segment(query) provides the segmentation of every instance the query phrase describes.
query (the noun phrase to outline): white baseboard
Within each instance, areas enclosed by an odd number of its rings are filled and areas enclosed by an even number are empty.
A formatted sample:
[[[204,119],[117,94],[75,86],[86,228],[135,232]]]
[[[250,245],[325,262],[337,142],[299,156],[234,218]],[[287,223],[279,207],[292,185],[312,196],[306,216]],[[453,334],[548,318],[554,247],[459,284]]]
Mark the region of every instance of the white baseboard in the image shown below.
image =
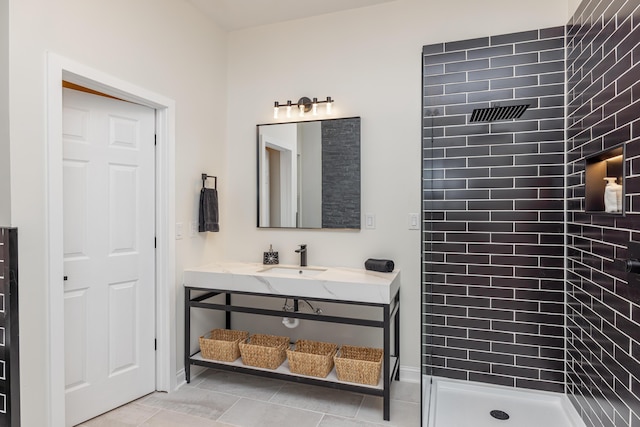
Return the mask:
[[[176,390],[183,386],[186,382],[185,376],[185,372],[184,368],[179,370],[178,370],[176,374]]]
[[[177,390],[183,386],[187,384],[186,381],[185,371],[184,368],[179,370],[176,374],[176,387],[173,391]],[[191,367],[191,383],[199,376],[206,371],[207,368],[202,367],[193,365]]]
[[[419,368],[407,366],[402,366],[401,364],[400,369],[400,381],[404,382],[413,383],[421,383],[421,372]]]

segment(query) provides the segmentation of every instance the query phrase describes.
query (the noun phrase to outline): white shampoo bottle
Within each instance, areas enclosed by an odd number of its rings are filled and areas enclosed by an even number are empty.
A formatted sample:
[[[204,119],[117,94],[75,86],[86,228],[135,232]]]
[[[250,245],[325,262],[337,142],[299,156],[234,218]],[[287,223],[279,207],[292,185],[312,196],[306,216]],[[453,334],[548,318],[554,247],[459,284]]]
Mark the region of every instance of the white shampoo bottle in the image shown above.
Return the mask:
[[[605,212],[611,213],[620,212],[622,211],[622,186],[616,183],[616,177],[606,177],[603,179],[607,181],[605,188],[604,196]]]

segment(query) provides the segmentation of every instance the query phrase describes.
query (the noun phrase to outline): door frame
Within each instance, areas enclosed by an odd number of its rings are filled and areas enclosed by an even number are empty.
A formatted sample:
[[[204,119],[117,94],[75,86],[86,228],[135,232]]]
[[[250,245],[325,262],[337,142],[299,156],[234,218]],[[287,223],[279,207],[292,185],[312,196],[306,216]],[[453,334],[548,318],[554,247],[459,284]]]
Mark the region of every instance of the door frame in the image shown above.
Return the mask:
[[[155,313],[157,347],[156,356],[156,391],[174,391],[177,385],[176,364],[176,331],[175,242],[173,238],[175,231],[175,101],[54,53],[47,52],[46,94],[47,202],[46,217],[47,239],[46,245],[48,265],[47,311],[46,316],[48,320],[45,345],[48,350],[47,385],[48,420],[50,426],[65,425],[65,388],[64,365],[65,361],[64,338],[63,252],[63,205],[61,195],[63,190],[62,143],[62,125],[63,113],[62,84],[63,80],[125,100],[148,106],[156,110],[156,132],[157,138],[155,191],[156,209],[156,290]]]

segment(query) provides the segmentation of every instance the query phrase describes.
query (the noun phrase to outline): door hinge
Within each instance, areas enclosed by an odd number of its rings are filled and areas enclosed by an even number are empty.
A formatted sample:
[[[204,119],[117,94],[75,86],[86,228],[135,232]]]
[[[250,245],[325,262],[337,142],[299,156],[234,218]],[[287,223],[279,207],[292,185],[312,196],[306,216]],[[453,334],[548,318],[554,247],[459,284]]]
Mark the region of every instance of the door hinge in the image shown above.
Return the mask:
[[[154,237],[154,248],[157,248],[157,237]]]
[[[154,134],[154,146],[157,146],[157,135]]]
[[[157,339],[154,339],[154,351],[157,351]]]

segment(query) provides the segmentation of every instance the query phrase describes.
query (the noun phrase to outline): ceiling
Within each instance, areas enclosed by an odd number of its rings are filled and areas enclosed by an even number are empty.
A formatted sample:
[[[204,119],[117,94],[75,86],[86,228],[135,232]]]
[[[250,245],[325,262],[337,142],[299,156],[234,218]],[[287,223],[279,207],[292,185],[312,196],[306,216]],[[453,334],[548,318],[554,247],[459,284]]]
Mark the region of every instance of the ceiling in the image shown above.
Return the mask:
[[[325,14],[390,2],[396,0],[188,0],[220,26],[229,31],[264,25]]]

